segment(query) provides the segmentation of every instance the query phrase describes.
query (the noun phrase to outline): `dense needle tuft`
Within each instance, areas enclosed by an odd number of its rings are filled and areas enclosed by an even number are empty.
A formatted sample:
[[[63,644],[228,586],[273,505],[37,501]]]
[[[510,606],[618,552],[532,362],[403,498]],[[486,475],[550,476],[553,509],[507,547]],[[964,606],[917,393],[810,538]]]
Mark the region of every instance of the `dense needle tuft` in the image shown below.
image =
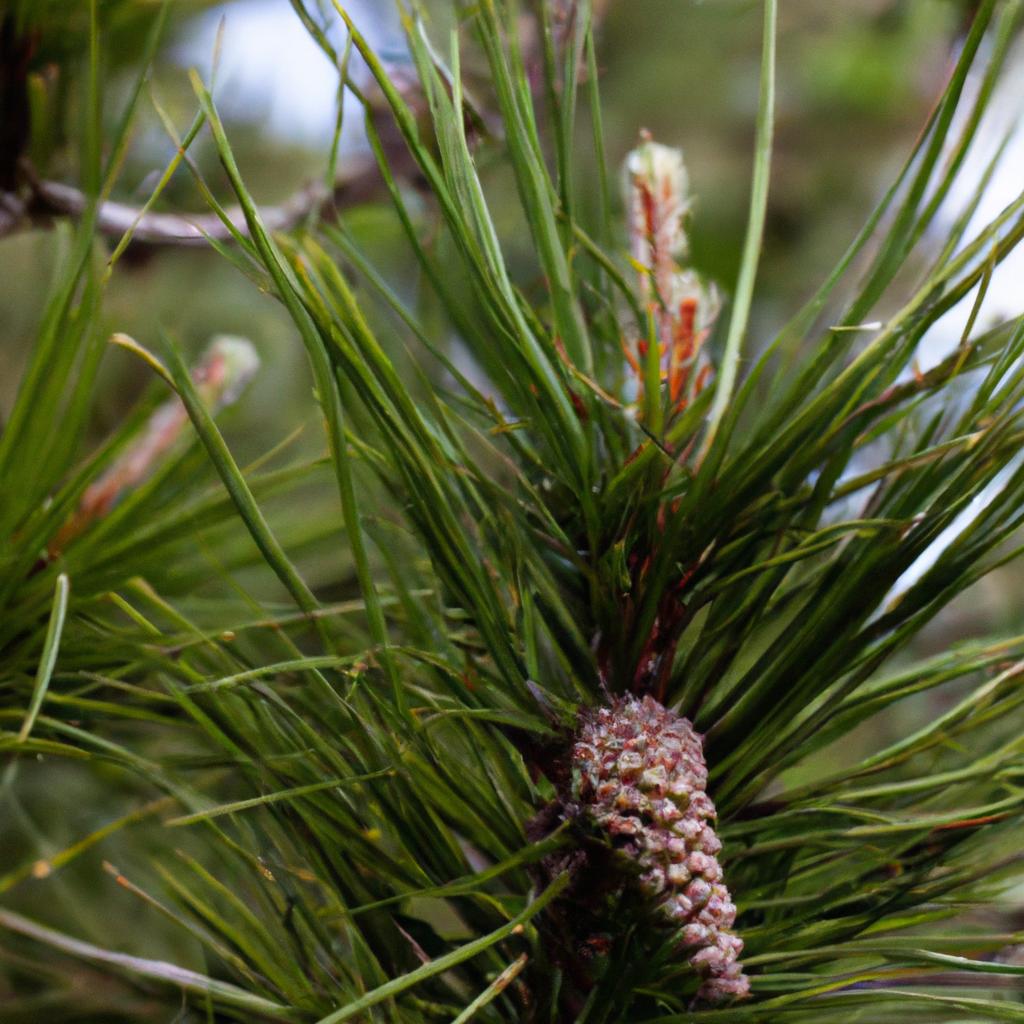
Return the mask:
[[[697,998],[716,1003],[748,995],[749,983],[738,960],[744,942],[732,930],[736,913],[717,857],[722,845],[714,830],[715,807],[705,791],[707,776],[701,737],[686,719],[668,710],[649,696],[640,700],[629,696],[606,707],[584,713],[573,750],[573,790],[582,813],[609,836],[622,856],[638,872],[640,889],[655,901],[658,915],[679,933],[679,950],[704,979]]]

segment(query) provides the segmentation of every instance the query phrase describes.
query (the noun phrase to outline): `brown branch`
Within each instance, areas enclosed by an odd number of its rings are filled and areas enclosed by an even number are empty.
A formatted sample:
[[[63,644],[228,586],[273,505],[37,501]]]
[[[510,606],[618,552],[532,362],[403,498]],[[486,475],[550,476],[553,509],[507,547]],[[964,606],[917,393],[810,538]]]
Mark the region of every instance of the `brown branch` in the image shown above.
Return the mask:
[[[182,213],[144,212],[138,207],[115,201],[101,203],[96,215],[96,231],[102,235],[118,239],[134,227],[133,240],[137,243],[160,246],[204,246],[209,238],[220,241],[231,241],[232,233],[214,212]],[[271,231],[287,231],[312,216],[324,214],[330,210],[365,204],[379,194],[382,183],[375,160],[368,154],[353,162],[339,178],[333,190],[316,181],[306,184],[281,203],[263,208],[260,213]],[[79,188],[54,181],[34,179],[29,170],[23,193],[0,192],[0,238],[25,230],[50,226],[55,219],[79,219],[88,208],[89,198]],[[241,207],[233,206],[226,209],[230,222],[241,234],[248,232]]]

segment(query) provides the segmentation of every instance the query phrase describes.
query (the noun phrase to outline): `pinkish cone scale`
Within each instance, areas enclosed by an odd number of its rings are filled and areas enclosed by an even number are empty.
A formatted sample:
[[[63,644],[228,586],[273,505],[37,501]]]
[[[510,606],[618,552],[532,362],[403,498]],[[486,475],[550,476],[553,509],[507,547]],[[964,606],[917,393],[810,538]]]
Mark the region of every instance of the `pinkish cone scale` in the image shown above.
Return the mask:
[[[629,696],[608,707],[584,712],[573,750],[573,793],[584,814],[613,840],[620,853],[638,872],[640,889],[655,902],[656,911],[666,924],[681,931],[679,951],[703,979],[697,998],[714,1004],[749,995],[749,982],[738,959],[744,943],[733,931],[736,912],[717,857],[722,845],[713,828],[717,811],[705,791],[707,776],[702,739],[689,722],[647,696],[641,700]]]

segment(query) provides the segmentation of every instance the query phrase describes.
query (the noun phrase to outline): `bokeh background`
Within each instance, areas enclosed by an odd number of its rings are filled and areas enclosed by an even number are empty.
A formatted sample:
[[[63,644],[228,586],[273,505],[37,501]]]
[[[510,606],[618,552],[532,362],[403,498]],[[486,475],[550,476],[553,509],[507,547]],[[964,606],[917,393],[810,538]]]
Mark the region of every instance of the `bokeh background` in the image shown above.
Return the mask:
[[[781,7],[777,136],[767,235],[755,314],[758,333],[765,336],[818,283],[846,246],[906,156],[949,67],[971,5],[951,0],[790,0]],[[616,168],[643,128],[663,142],[684,147],[695,197],[691,227],[693,263],[728,293],[734,280],[746,217],[761,34],[760,4],[748,0],[617,0],[607,16],[600,56],[609,163]],[[219,29],[224,33],[216,95],[253,194],[268,204],[278,202],[324,171],[335,121],[337,73],[301,27],[287,0],[239,0],[220,4],[175,0],[168,33],[152,75],[152,90],[182,132],[196,109],[186,69],[209,73]],[[257,451],[308,412],[308,379],[285,317],[272,301],[255,299],[249,283],[213,252],[134,248],[113,279],[105,312],[111,328],[145,337],[158,321],[167,324],[194,350],[218,330],[253,338],[268,365],[235,423],[243,442]],[[36,231],[0,242],[0,404],[8,406],[48,282],[57,245],[51,232]],[[116,2],[108,61],[110,123],[134,80],[145,31],[155,3]],[[175,148],[151,106],[145,102],[116,198],[141,204]],[[347,225],[398,280],[412,270],[395,224],[383,205],[347,213]],[[48,62],[68,68],[84,49],[84,4],[53,4],[35,62],[45,73]],[[54,113],[54,130],[34,145],[48,176],[75,182],[74,149],[65,144],[75,129],[76,97],[55,92],[65,107]],[[405,50],[389,0],[355,0],[347,5],[371,41],[396,64]],[[116,352],[107,361],[109,391],[98,408],[97,430],[122,413],[144,371]],[[202,210],[203,201],[183,168],[163,196],[161,209]],[[357,107],[347,104],[341,163],[363,148]],[[208,139],[199,138],[192,151],[214,187],[224,187]],[[997,177],[991,193],[998,204],[1001,184]],[[517,256],[514,236],[508,240],[513,261]]]

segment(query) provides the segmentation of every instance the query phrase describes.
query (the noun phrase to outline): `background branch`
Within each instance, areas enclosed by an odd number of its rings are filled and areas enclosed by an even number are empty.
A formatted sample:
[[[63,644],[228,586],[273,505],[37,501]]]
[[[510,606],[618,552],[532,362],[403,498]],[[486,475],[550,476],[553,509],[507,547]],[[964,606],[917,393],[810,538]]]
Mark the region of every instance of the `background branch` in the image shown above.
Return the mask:
[[[219,217],[213,212],[182,213],[142,212],[139,207],[115,201],[106,201],[99,206],[96,229],[102,235],[119,238],[134,226],[133,243],[176,246],[204,246],[208,237],[222,241],[231,241],[231,233]],[[364,204],[374,198],[382,186],[375,160],[367,155],[353,162],[339,178],[332,191],[320,180],[306,184],[281,203],[262,209],[263,220],[272,231],[288,231],[313,214]],[[25,196],[10,192],[0,192],[0,238],[26,229],[50,227],[55,220],[65,218],[76,219],[86,211],[89,201],[84,192],[73,186],[51,180],[34,180],[29,179]],[[247,232],[244,214],[238,206],[227,208],[230,220],[240,232]]]

